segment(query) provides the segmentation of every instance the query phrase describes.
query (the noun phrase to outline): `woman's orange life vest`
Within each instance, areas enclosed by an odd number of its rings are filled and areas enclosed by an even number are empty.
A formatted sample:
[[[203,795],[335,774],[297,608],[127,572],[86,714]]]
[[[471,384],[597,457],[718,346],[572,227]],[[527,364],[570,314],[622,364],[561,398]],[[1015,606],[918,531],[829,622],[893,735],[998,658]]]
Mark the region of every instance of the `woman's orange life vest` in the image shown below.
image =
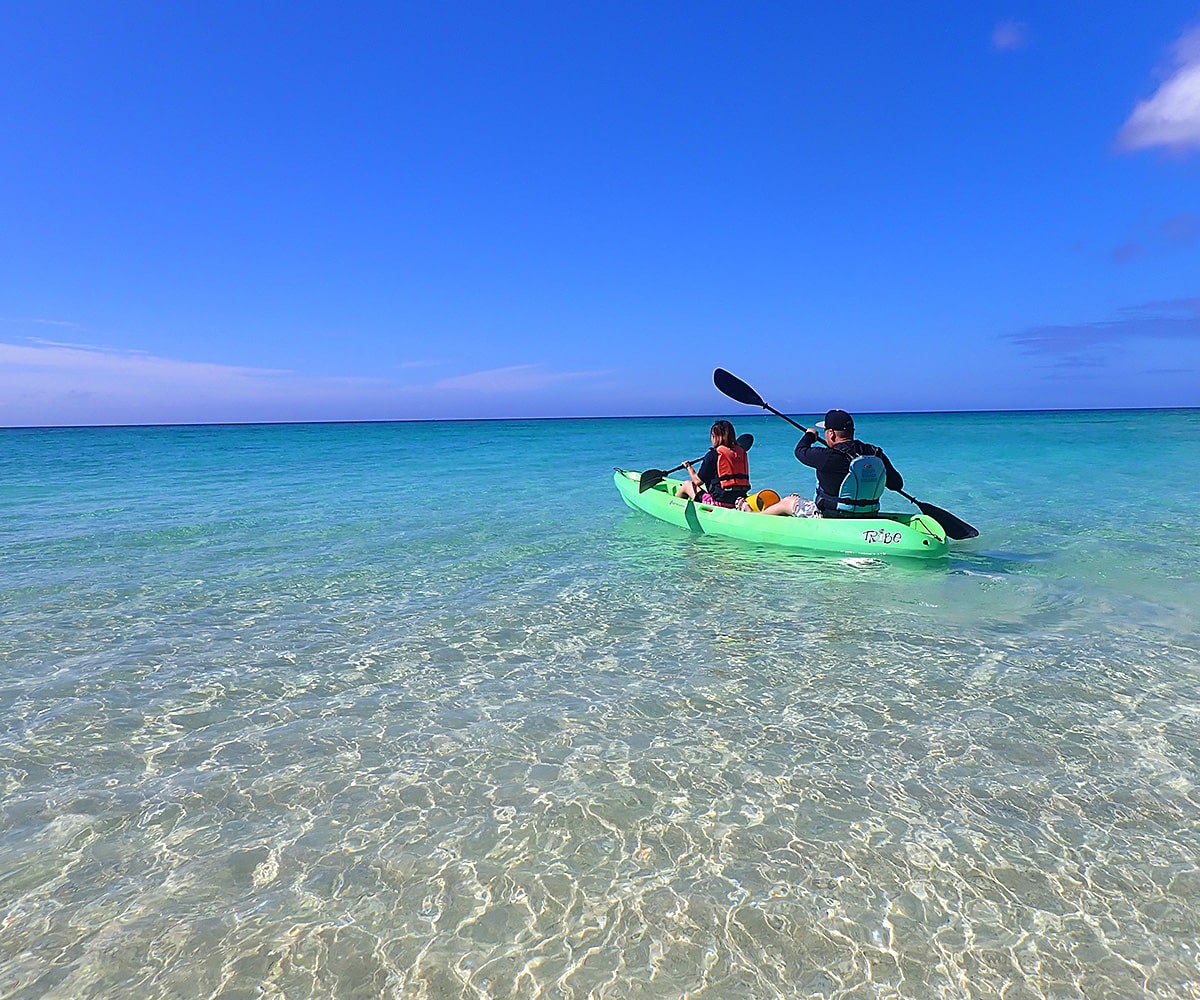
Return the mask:
[[[716,448],[718,454],[717,469],[720,486],[725,490],[748,489],[750,485],[750,481],[748,473],[748,458],[745,449],[738,446],[733,447],[721,445]]]

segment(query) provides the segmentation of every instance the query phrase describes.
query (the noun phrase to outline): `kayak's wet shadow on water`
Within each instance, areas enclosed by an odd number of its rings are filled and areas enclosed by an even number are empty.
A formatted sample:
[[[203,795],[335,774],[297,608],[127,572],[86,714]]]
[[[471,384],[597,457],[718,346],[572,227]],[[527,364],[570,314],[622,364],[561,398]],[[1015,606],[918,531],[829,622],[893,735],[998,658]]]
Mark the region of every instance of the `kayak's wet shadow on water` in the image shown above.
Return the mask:
[[[891,577],[910,575],[943,574],[954,565],[954,558],[932,560],[900,557],[876,558],[858,555],[808,552],[684,530],[630,511],[615,527],[611,536],[620,559],[644,565],[659,573],[667,566],[675,565],[681,571],[696,572],[706,579],[735,583],[744,578],[760,582],[765,578],[781,585],[805,586],[836,581],[860,581],[864,576]]]

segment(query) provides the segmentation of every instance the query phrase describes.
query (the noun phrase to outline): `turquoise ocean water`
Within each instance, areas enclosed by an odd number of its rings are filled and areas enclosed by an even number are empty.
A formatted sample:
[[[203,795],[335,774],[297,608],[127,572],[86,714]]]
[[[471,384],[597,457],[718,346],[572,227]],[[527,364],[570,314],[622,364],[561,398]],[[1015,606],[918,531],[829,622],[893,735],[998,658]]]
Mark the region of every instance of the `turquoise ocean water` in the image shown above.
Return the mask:
[[[0,431],[0,998],[518,997],[1159,998],[1200,996],[1200,583],[1196,560],[1200,411],[867,416],[861,435],[886,447],[914,494],[973,522],[982,533],[937,566],[800,556],[687,533],[624,508],[610,482],[612,466],[665,468],[704,453],[710,418]],[[791,457],[796,432],[776,418],[742,413],[756,487],[809,490],[812,476]]]

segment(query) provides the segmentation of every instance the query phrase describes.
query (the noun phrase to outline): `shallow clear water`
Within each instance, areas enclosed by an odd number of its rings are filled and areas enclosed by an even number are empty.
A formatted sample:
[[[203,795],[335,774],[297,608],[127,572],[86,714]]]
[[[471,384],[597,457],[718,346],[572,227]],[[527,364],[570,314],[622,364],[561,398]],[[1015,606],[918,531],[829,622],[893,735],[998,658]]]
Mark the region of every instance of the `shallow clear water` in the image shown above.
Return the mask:
[[[706,450],[708,420],[685,419],[0,431],[0,997],[1199,997],[1200,993],[1200,595],[1195,552],[1200,411],[1157,412],[862,417],[862,436],[885,446],[917,497],[949,509],[982,530],[940,566],[800,556],[687,533],[624,508],[611,484],[611,467],[669,467]],[[809,490],[811,474],[790,457],[796,434],[775,417],[743,415],[756,487]]]

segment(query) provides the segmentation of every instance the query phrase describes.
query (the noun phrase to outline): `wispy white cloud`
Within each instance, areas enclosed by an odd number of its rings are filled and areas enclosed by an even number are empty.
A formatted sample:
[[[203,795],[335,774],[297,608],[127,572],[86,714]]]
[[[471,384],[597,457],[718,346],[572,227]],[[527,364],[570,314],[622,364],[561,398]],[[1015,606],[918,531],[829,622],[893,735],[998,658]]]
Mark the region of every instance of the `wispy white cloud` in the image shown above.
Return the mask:
[[[1150,256],[1177,251],[1181,248],[1188,249],[1200,239],[1200,215],[1184,212],[1175,215],[1163,221],[1139,226],[1140,232],[1133,238],[1113,248],[1109,256],[1114,263],[1122,265]]]
[[[1192,213],[1182,213],[1167,220],[1162,227],[1163,235],[1169,243],[1187,246],[1193,245],[1200,236],[1200,217]]]
[[[1009,51],[1022,48],[1028,44],[1029,36],[1027,24],[1009,19],[996,25],[992,32],[991,41],[993,48],[998,51]]]
[[[1116,247],[1111,254],[1111,258],[1115,264],[1126,264],[1142,255],[1143,250],[1142,246],[1135,242],[1129,242]]]
[[[568,372],[551,371],[538,364],[522,364],[461,375],[440,380],[432,388],[485,393],[511,393],[539,390],[558,383],[604,376],[611,373],[603,370]]]
[[[0,317],[0,324],[22,326],[32,325],[37,326],[48,326],[61,327],[81,330],[85,328],[82,324],[72,321],[43,318]]]
[[[255,419],[303,419],[289,408],[298,402],[356,400],[365,392],[378,392],[389,383],[379,378],[310,378],[288,370],[247,367],[160,357],[144,353],[46,341],[0,344],[0,425],[217,421]]]
[[[1164,81],[1151,97],[1138,103],[1116,137],[1118,148],[1125,150],[1164,147],[1177,152],[1200,149],[1200,28],[1192,28],[1173,45],[1171,64]]]
[[[1188,298],[1127,307],[1119,310],[1116,318],[1104,321],[1038,326],[1007,336],[1028,353],[1069,358],[1072,364],[1078,364],[1081,353],[1091,351],[1104,345],[1119,344],[1141,339],[1157,340],[1172,339],[1200,341],[1200,298]]]
[[[85,351],[101,351],[112,350],[98,345],[79,342],[70,342],[30,337],[25,339],[29,343],[44,347],[63,348],[73,348]],[[132,356],[146,352],[131,350],[122,352]]]
[[[15,369],[54,371],[67,375],[94,376],[101,373],[130,377],[138,380],[159,379],[196,384],[212,384],[215,380],[224,383],[237,379],[257,381],[289,374],[286,370],[251,368],[157,357],[142,352],[124,351],[43,340],[32,340],[27,344],[0,343],[0,372],[10,373]]]
[[[238,422],[316,420],[379,420],[508,416],[526,413],[541,415],[577,415],[602,411],[609,397],[585,390],[580,384],[612,373],[607,371],[557,371],[533,363],[470,373],[437,381],[407,381],[399,378],[313,376],[286,369],[260,368],[181,359],[91,345],[31,339],[21,342],[0,342],[0,426]],[[426,363],[400,364],[401,368],[426,368]]]

